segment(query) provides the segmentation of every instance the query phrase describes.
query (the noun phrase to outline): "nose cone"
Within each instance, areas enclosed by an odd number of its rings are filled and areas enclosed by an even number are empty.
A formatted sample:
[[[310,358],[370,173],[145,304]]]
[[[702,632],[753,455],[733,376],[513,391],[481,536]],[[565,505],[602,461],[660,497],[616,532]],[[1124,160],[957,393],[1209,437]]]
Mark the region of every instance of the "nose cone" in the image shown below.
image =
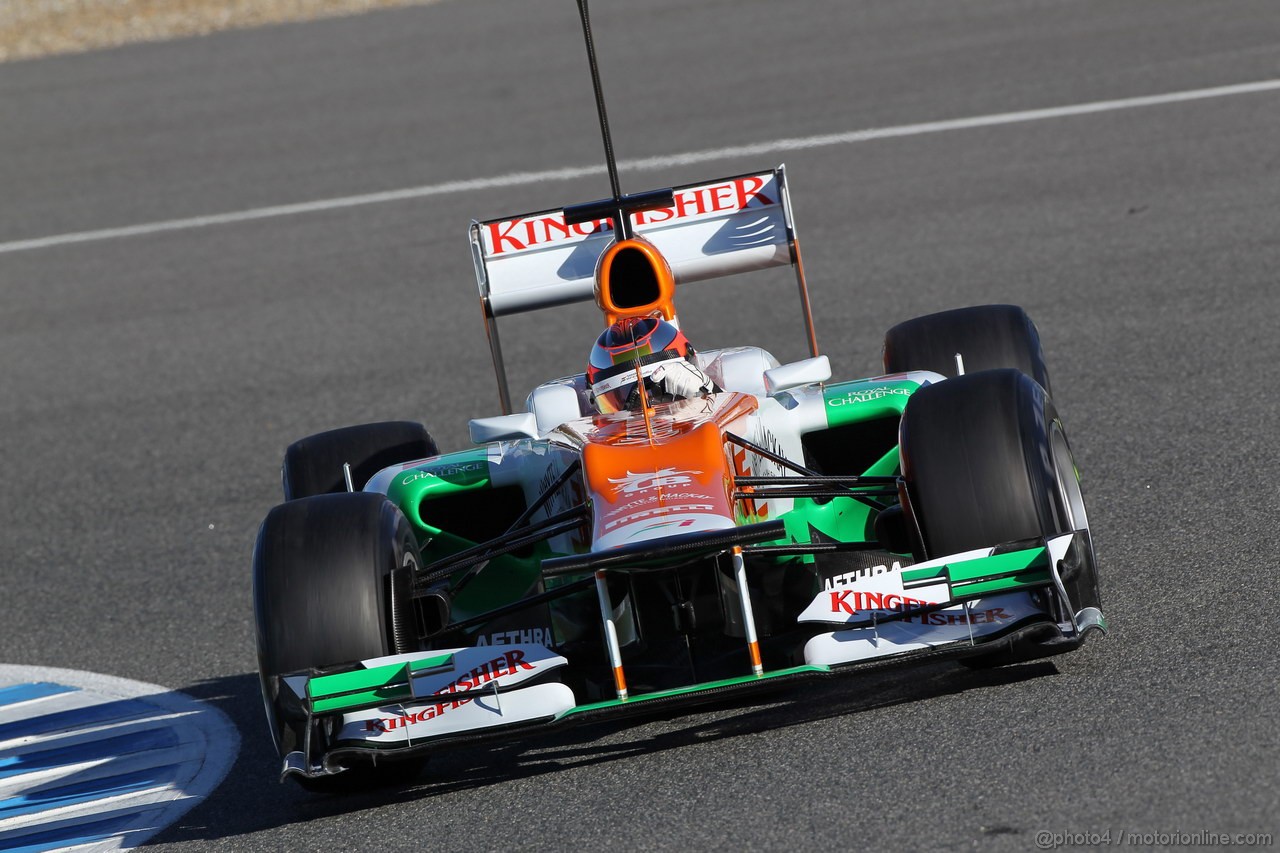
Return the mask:
[[[730,529],[736,526],[731,519],[700,512],[670,513],[645,521],[640,521],[620,528],[602,536],[593,543],[592,551],[602,551],[625,545],[630,545],[680,534]]]
[[[718,428],[712,423],[705,423],[667,438],[661,444],[592,442],[583,450],[583,465],[594,508],[593,552],[684,533],[727,529],[735,526],[732,476]]]

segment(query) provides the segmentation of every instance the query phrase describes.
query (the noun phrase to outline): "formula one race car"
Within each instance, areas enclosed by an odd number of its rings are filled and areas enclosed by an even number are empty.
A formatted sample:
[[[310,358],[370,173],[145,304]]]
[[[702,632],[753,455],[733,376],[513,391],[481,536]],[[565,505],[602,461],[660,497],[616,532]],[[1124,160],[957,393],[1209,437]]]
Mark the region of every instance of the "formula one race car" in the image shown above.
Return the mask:
[[[551,724],[855,669],[870,663],[946,654],[984,665],[1074,650],[1090,629],[1103,628],[1087,514],[1035,327],[1020,308],[982,305],[898,324],[885,336],[884,376],[832,383],[824,355],[785,366],[754,346],[679,354],[664,340],[591,385],[584,374],[545,383],[529,394],[525,412],[471,421],[475,449],[441,455],[422,425],[400,422],[355,426],[309,437],[287,448],[283,472],[286,502],[270,512],[258,536],[254,572],[262,688],[285,773],[312,780],[378,759],[421,755],[447,743],[517,735]],[[474,224],[471,234],[500,377],[497,317],[595,294],[611,328],[671,328],[674,282],[798,259],[782,168],[673,190],[671,206],[632,213],[636,235],[617,241],[609,219],[569,226],[559,210]],[[690,362],[712,385],[687,398],[664,400],[650,368]]]
[[[933,314],[896,325],[885,337],[883,376],[835,382],[816,345],[783,168],[632,196],[619,194],[611,161],[614,196],[601,202],[472,224],[471,241],[505,415],[471,421],[474,449],[441,455],[425,428],[410,422],[372,423],[314,435],[288,447],[283,464],[284,503],[271,510],[260,529],[254,556],[254,592],[262,692],[284,773],[315,789],[364,782],[375,774],[417,769],[418,760],[447,745],[522,736],[551,727],[916,659],[951,656],[978,667],[1070,652],[1094,629],[1104,630],[1088,518],[1036,329],[1020,307],[993,304]],[[674,302],[676,284],[787,264],[795,268],[813,358],[786,365],[750,345],[697,352],[685,344]],[[539,385],[513,413],[496,328],[501,316],[594,298],[606,321],[588,372]]]

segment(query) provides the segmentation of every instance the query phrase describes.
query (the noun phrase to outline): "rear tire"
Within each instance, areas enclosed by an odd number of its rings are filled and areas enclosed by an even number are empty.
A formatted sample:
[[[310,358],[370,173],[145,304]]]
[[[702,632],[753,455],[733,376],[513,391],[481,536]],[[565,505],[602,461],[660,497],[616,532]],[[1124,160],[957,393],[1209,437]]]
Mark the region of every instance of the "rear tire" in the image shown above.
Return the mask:
[[[287,501],[318,495],[346,491],[343,463],[350,465],[353,485],[357,491],[378,471],[395,464],[438,455],[437,445],[425,428],[417,422],[392,421],[357,425],[313,435],[293,443],[286,450],[282,472],[284,496]]]
[[[951,378],[957,376],[956,353],[961,355],[966,374],[1011,366],[1030,376],[1051,394],[1050,382],[1037,328],[1023,309],[1013,305],[983,305],[946,311],[916,318],[896,325],[886,333],[883,352],[885,373],[899,373],[914,370],[929,370]]]
[[[412,651],[417,642],[407,581],[422,561],[412,529],[402,512],[382,495],[365,493],[314,496],[279,505],[270,512],[260,528],[255,549],[253,583],[261,689],[273,740],[281,756],[303,748],[306,722],[299,705],[281,681],[281,675]],[[407,775],[417,775],[422,761],[385,762],[376,768],[362,765],[322,780],[305,780],[304,786],[318,790],[338,790],[402,780]],[[322,735],[318,727],[312,730],[313,742]]]

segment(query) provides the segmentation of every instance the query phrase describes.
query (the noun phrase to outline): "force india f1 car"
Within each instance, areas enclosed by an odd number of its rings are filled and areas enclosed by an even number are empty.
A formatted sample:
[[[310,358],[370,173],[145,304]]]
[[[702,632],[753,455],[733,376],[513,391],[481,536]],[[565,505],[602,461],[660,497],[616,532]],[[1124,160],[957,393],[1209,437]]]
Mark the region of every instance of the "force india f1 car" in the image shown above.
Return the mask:
[[[311,436],[288,447],[283,464],[284,498],[261,525],[254,556],[254,592],[262,694],[284,773],[313,788],[334,788],[416,768],[432,751],[464,743],[517,738],[552,727],[883,665],[946,656],[983,667],[1075,650],[1091,630],[1104,630],[1088,518],[1036,329],[1022,309],[1006,305],[973,307],[920,317],[888,330],[882,376],[835,382],[816,345],[783,168],[639,195],[621,196],[610,161],[615,196],[607,201],[472,224],[471,241],[504,415],[471,421],[474,449],[442,454],[421,424],[406,422],[364,424]],[[643,390],[631,408],[601,413],[582,374],[544,383],[512,414],[496,327],[501,316],[594,298],[607,323],[658,316],[676,324],[675,284],[787,264],[795,268],[813,358],[781,366],[768,352],[744,345],[690,355],[711,384],[709,393],[664,402]]]
[[[1058,654],[1078,647],[1089,630],[1104,628],[1085,504],[1035,327],[1019,307],[980,306],[921,317],[893,327],[884,340],[884,376],[832,383],[825,355],[786,365],[754,346],[702,351],[694,357],[717,390],[704,396],[600,414],[581,374],[540,385],[529,395],[524,412],[471,421],[475,449],[441,455],[421,424],[370,423],[307,437],[287,448],[283,469],[284,502],[262,524],[253,561],[261,687],[285,774],[312,780],[464,741],[515,737],[547,726],[881,664],[944,655],[984,665]],[[594,295],[607,319],[658,315],[674,320],[674,283],[798,260],[783,169],[674,189],[671,206],[630,213],[636,234],[619,242],[608,218],[569,226],[562,210],[473,224],[471,237],[504,399],[497,317]]]

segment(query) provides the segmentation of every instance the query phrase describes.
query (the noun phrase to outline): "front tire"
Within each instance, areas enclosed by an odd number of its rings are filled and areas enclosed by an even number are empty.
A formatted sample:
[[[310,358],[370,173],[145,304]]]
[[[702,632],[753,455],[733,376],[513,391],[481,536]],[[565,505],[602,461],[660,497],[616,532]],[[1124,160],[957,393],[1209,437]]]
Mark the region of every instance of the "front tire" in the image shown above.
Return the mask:
[[[902,470],[921,557],[933,558],[1019,540],[1035,539],[1078,530],[1086,531],[1083,563],[1068,585],[1072,608],[1099,606],[1095,559],[1088,534],[1089,524],[1076,468],[1061,419],[1044,388],[1025,374],[1011,368],[966,375],[920,389],[910,398],[901,423]],[[1032,644],[966,659],[968,665],[985,667],[1042,656]]]
[[[287,674],[411,651],[417,645],[407,581],[422,561],[412,529],[402,512],[382,495],[365,493],[313,496],[279,505],[270,512],[260,528],[254,555],[253,582],[260,681],[272,737],[281,756],[303,749],[307,723],[300,706],[280,677]],[[324,780],[308,780],[307,788],[330,790],[386,781],[385,774],[360,766]],[[421,763],[391,762],[376,769],[393,768],[397,780],[410,771],[416,774]],[[322,736],[318,726],[312,730],[313,741]]]
[[[1011,368],[967,375],[922,388],[911,397],[904,412],[900,432],[903,473],[911,511],[922,538],[923,554],[930,558],[1021,539],[1035,538],[1087,527],[1087,520],[1064,428],[1053,403],[1044,389],[1027,375]]]

